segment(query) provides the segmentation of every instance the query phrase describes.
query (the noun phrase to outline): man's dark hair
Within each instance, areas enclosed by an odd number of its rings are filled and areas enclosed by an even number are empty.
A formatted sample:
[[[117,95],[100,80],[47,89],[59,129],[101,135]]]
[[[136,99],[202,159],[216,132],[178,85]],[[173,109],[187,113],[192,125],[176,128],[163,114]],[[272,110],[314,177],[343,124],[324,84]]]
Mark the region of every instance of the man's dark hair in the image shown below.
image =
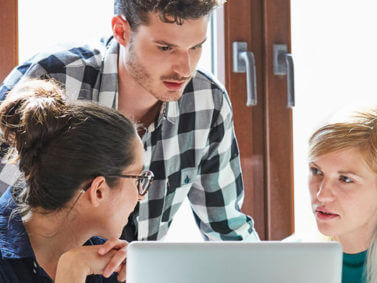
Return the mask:
[[[203,16],[210,14],[213,9],[221,5],[226,1],[223,0],[114,0],[114,13],[117,15],[122,15],[129,23],[132,30],[135,30],[140,24],[148,25],[148,13],[158,13],[162,21],[168,23],[174,23],[181,25],[185,19],[197,19]]]

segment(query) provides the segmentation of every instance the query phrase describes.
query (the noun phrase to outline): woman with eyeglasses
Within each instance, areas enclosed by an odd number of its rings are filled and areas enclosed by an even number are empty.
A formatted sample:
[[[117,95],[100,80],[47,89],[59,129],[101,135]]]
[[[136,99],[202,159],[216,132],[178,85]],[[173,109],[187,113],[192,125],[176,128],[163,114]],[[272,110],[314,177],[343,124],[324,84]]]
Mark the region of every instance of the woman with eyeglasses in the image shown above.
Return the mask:
[[[312,135],[309,142],[309,168],[310,172],[309,185],[313,212],[320,232],[331,239],[341,243],[343,251],[342,283],[355,282],[377,282],[377,150],[377,109],[368,109],[362,112],[353,112],[351,116],[342,117],[336,121],[323,126]]]
[[[10,188],[0,197],[0,282],[116,282],[125,280],[126,241],[118,240],[131,212],[146,193],[153,179],[153,172],[143,171],[143,147],[132,123],[117,111],[86,102],[67,102],[62,90],[52,81],[32,80],[21,84],[10,92],[0,106],[0,125],[2,137],[11,146],[7,148],[2,145],[2,151],[6,150],[8,158],[18,161],[20,170],[24,179],[19,181],[27,185]]]

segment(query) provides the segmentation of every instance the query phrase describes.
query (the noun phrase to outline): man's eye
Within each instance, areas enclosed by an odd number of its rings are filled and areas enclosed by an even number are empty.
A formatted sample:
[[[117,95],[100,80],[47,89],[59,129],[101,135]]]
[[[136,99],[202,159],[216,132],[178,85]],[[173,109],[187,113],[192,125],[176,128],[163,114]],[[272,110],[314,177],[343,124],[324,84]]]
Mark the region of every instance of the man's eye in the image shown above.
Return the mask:
[[[192,47],[192,51],[193,50],[201,49],[203,45],[202,44]]]
[[[353,181],[349,178],[345,176],[341,175],[339,178],[340,181],[344,183],[353,183]]]
[[[158,48],[162,51],[168,51],[172,49],[170,46],[158,46]]]

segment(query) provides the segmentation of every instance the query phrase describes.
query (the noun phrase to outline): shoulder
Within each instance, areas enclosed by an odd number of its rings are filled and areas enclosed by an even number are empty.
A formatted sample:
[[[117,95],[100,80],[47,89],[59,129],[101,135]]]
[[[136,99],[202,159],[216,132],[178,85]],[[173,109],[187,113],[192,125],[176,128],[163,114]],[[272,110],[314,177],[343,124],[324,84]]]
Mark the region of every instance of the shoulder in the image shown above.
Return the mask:
[[[64,84],[66,83],[66,75],[78,80],[82,79],[85,74],[89,72],[93,78],[99,72],[102,63],[102,59],[107,49],[106,41],[102,40],[92,41],[93,42],[85,43],[74,42],[60,44],[49,47],[38,53],[20,65],[14,68],[10,74],[4,80],[0,87],[0,96],[2,100],[8,91],[12,89],[23,77],[38,78],[53,78]]]
[[[193,77],[189,84],[188,84],[182,97],[181,105],[183,106],[192,104],[192,100],[194,102],[196,111],[205,110],[210,110],[219,111],[225,107],[230,113],[231,109],[231,103],[228,96],[227,92],[224,86],[211,74],[203,70],[199,69]]]
[[[192,80],[194,89],[207,90],[213,90],[218,91],[224,93],[226,93],[225,87],[221,84],[215,76],[209,72],[203,69],[197,69],[195,75]]]
[[[91,43],[67,43],[53,46],[35,55],[18,68],[21,71],[27,68],[30,70],[37,67],[43,68],[46,73],[64,73],[67,68],[76,68],[82,66],[90,66],[96,68],[100,67],[102,58],[105,48],[100,42],[93,42]]]

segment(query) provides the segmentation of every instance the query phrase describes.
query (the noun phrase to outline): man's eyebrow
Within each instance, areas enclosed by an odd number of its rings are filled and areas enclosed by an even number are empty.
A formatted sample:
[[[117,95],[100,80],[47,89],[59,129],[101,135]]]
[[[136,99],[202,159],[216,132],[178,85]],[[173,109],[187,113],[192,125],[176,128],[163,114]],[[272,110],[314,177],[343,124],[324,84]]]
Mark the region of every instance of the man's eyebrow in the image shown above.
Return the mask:
[[[165,45],[171,47],[177,47],[177,45],[161,40],[155,40],[154,43],[156,43],[160,45]],[[192,47],[196,47],[202,45],[207,39],[206,37],[204,40],[197,44]]]
[[[171,43],[169,43],[165,41],[159,40],[157,40],[155,41],[154,42],[161,45],[166,45],[172,47],[176,47],[178,46]]]
[[[195,47],[199,46],[205,43],[207,39],[206,37],[204,40],[199,43],[193,46]]]

